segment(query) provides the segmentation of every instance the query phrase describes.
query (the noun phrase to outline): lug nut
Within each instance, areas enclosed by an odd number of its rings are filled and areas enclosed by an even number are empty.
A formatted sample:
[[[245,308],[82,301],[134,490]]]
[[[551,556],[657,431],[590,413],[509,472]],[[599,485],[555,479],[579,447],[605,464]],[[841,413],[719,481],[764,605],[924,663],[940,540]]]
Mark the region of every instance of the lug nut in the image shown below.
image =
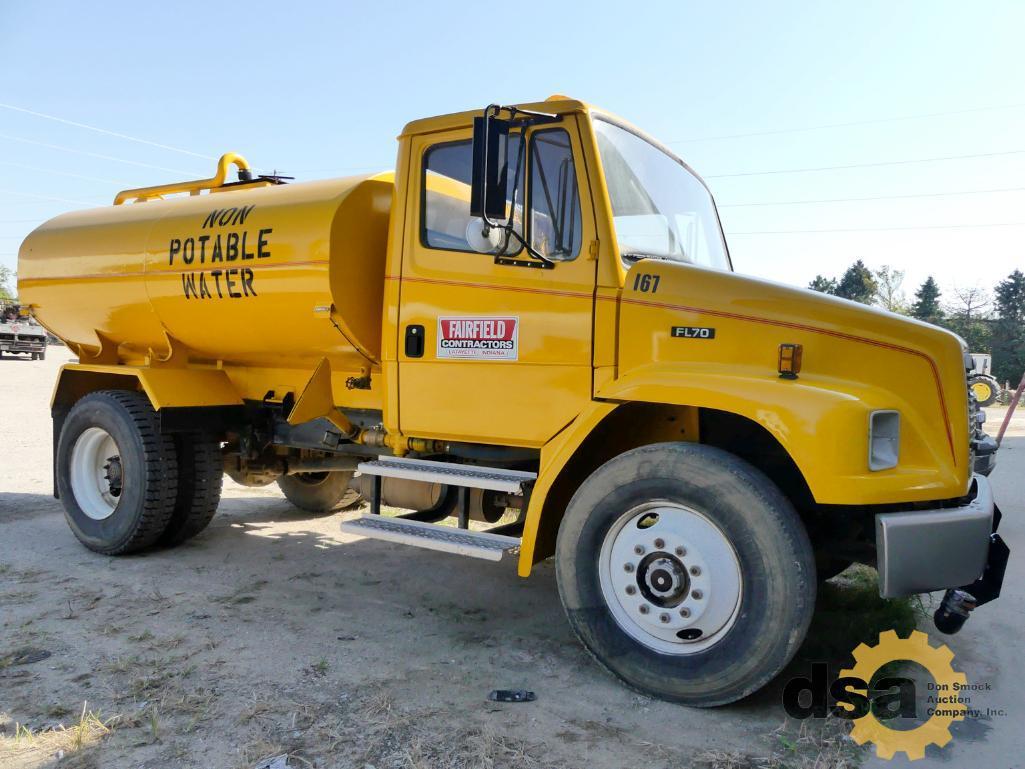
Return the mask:
[[[639,608],[640,613],[643,614],[647,615],[648,614],[650,610],[647,604],[642,604]]]
[[[654,541],[654,544],[655,548],[660,549],[664,548],[665,544],[664,540],[660,538],[659,538]]]
[[[692,598],[696,600],[701,600],[703,596],[703,594],[701,590],[693,590],[691,594]]]
[[[670,615],[667,613],[662,613],[660,616],[660,621],[665,624],[670,622]]]
[[[679,610],[679,613],[682,618],[689,618],[691,614],[690,610],[685,607]]]
[[[637,545],[634,547],[634,551],[636,555],[643,555],[645,551],[645,548],[641,545]]]
[[[675,548],[675,554],[680,557],[682,557],[686,555],[686,550],[683,546],[679,546]]]
[[[635,595],[637,590],[635,586],[631,585],[628,585],[625,590],[625,592],[629,595]]]
[[[697,566],[692,566],[689,571],[692,576],[696,577],[700,575],[701,573],[701,569]]]
[[[628,573],[633,573],[635,569],[634,565],[631,563],[626,563],[624,566],[624,570]]]

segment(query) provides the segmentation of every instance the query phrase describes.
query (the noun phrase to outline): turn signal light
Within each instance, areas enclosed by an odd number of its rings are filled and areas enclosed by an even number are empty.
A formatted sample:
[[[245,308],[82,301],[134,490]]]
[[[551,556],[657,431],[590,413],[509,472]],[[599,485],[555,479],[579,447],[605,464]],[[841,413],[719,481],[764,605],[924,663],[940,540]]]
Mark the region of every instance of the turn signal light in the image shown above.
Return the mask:
[[[787,343],[779,345],[779,350],[778,369],[780,377],[786,379],[796,379],[801,369],[803,348],[801,344],[788,344]]]

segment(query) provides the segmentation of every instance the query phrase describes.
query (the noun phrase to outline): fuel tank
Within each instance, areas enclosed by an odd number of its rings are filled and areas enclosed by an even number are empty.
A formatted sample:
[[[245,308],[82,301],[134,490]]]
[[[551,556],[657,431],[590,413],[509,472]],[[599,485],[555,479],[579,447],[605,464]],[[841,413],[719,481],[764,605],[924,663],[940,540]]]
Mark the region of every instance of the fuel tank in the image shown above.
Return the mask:
[[[348,369],[379,361],[386,244],[394,181],[390,173],[287,185],[224,185],[204,194],[152,200],[64,214],[45,223],[30,234],[19,249],[19,296],[44,326],[72,346],[98,347],[102,336],[117,344],[120,360],[168,354],[172,346],[186,350],[190,359],[227,362],[250,366],[308,367],[325,356]]]

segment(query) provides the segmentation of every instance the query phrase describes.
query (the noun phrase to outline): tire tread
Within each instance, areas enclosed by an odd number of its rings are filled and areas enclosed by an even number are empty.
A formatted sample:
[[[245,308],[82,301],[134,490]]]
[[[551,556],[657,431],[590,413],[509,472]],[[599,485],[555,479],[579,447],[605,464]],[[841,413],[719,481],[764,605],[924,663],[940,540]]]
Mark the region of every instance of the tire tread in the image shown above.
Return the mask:
[[[178,482],[175,506],[166,528],[159,540],[160,545],[170,547],[180,544],[202,532],[214,518],[221,498],[223,483],[223,469],[219,440],[214,435],[203,433],[186,433],[178,435],[175,441],[178,459]]]

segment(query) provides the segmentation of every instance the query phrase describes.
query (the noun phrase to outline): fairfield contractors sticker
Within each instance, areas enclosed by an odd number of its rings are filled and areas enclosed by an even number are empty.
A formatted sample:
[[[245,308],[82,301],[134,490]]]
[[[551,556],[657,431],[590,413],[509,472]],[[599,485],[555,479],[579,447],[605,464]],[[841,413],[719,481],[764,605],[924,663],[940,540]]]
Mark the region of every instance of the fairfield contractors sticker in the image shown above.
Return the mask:
[[[452,359],[496,360],[518,360],[518,337],[519,319],[515,317],[439,317],[438,322],[438,338],[437,357]]]

